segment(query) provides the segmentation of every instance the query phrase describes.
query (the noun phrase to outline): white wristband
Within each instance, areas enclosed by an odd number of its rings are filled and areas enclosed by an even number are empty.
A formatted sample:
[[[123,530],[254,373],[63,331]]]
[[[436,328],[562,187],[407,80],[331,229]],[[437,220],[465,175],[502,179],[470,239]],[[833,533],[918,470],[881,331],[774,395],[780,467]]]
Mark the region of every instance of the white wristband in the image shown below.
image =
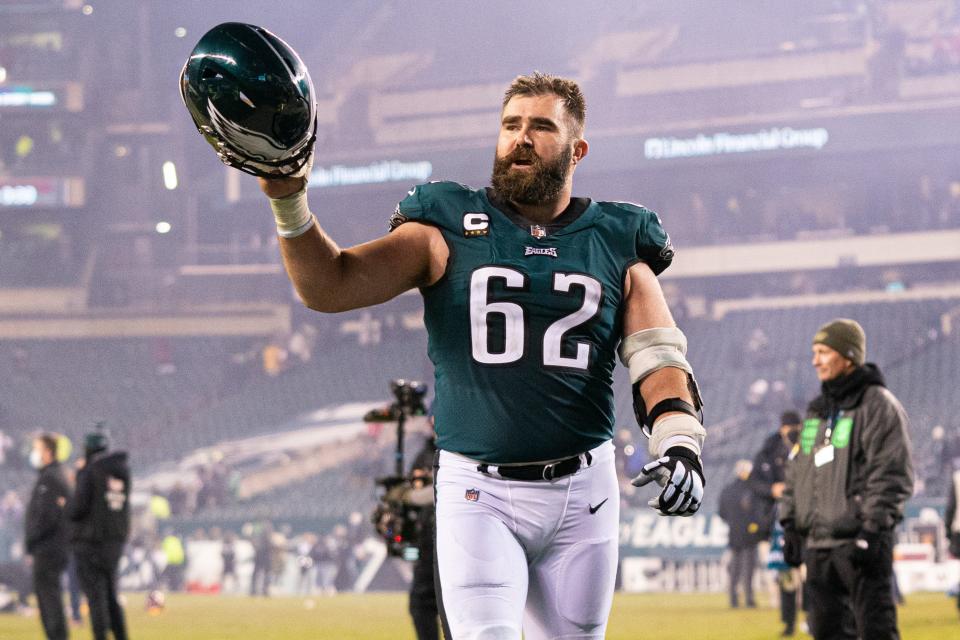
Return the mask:
[[[270,197],[269,201],[275,217],[278,235],[285,238],[293,238],[301,235],[311,228],[316,221],[308,206],[306,186],[292,195],[276,199]]]

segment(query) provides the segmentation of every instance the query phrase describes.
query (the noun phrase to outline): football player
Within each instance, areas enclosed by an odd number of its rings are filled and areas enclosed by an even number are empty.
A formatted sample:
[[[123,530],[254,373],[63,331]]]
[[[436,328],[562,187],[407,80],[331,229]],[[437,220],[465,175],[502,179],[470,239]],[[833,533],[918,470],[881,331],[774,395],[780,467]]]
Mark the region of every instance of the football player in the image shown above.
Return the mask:
[[[705,434],[699,417],[700,399],[686,354],[686,338],[673,322],[656,276],[670,265],[674,252],[656,214],[640,206],[572,196],[573,174],[590,150],[584,135],[585,101],[576,82],[538,73],[516,78],[504,94],[490,188],[475,189],[449,181],[414,186],[396,208],[388,235],[345,249],[325,233],[307,205],[307,166],[301,151],[250,156],[232,136],[242,130],[244,144],[252,138],[248,121],[222,122],[229,104],[207,116],[205,104],[231,100],[228,93],[205,90],[202,70],[187,63],[184,96],[200,128],[228,163],[256,174],[274,212],[286,271],[305,305],[320,312],[338,312],[381,303],[415,287],[423,295],[430,356],[436,372],[436,547],[442,617],[447,638],[603,638],[613,597],[618,551],[619,494],[614,464],[612,376],[616,354],[630,370],[636,411],[654,458],[633,483],[657,482],[663,489],[650,503],[662,515],[691,516],[702,504],[704,481],[700,453]],[[306,74],[292,50],[279,56],[294,61],[284,89],[273,94],[295,93]],[[224,52],[201,42],[203,53],[236,59],[236,45]],[[255,87],[240,87],[244,95],[269,93]],[[267,38],[250,26],[249,41]],[[284,62],[256,63],[282,69]],[[300,140],[311,134],[305,125]]]

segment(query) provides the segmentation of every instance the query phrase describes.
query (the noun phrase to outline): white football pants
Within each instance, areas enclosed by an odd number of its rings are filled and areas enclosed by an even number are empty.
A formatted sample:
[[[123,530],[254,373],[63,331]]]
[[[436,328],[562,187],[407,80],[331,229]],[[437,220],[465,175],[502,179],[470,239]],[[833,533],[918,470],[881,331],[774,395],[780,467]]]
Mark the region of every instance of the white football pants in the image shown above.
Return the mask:
[[[522,632],[526,640],[603,638],[613,598],[618,557],[619,489],[615,468],[613,443],[607,442],[590,451],[593,461],[573,474],[550,481],[517,481],[478,472],[476,461],[441,450],[436,473],[437,511],[437,558],[443,614],[454,640],[520,640]]]

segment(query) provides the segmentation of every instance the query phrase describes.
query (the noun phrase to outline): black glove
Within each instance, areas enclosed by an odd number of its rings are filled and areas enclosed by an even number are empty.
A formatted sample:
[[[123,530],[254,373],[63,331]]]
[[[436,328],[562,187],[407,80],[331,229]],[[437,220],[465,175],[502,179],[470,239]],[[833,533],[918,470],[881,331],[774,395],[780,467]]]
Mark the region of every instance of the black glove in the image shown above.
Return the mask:
[[[643,486],[653,481],[664,488],[658,496],[647,503],[662,515],[692,516],[699,508],[703,499],[705,481],[701,463],[698,456],[689,448],[682,446],[675,446],[668,449],[664,456],[645,465],[638,476],[631,482],[635,486]]]
[[[784,533],[783,550],[784,562],[791,567],[799,567],[803,561],[804,538],[794,529],[792,525],[784,525]]]
[[[852,559],[855,564],[862,567],[867,567],[871,566],[876,567],[882,564],[884,555],[882,537],[880,533],[876,531],[861,529],[855,539]]]

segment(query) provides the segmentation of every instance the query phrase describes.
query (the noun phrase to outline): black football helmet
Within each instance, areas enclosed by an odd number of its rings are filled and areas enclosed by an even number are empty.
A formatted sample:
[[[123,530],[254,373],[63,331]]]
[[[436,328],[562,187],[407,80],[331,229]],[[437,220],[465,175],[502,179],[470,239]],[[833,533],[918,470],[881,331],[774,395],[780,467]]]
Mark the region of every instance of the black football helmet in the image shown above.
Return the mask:
[[[316,106],[312,82],[305,64],[288,44],[264,28],[242,23],[223,23],[209,30],[195,46],[181,73],[180,88],[182,98],[196,126],[224,163],[250,174],[267,178],[296,175],[308,164],[316,137]]]

